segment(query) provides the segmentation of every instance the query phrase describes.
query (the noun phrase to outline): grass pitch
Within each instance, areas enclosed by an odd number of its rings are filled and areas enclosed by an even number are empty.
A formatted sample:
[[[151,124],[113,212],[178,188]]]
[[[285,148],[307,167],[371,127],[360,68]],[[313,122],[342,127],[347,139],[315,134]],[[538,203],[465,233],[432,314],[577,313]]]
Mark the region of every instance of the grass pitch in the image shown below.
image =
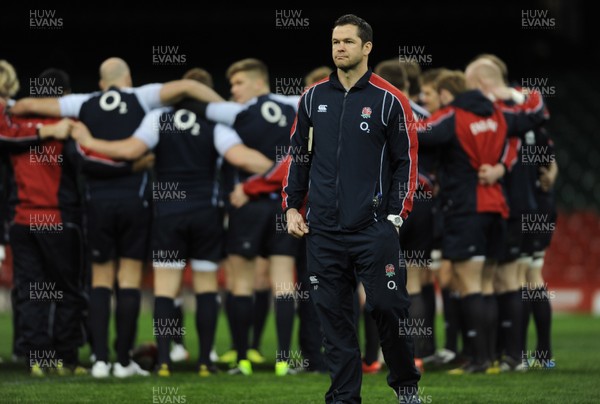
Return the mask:
[[[106,380],[97,380],[89,376],[61,376],[51,375],[41,378],[31,378],[21,365],[10,362],[12,330],[11,314],[0,314],[0,370],[0,403],[254,403],[324,403],[324,393],[330,384],[328,375],[303,373],[276,378],[273,370],[276,349],[273,316],[268,317],[261,350],[268,360],[267,364],[256,367],[252,377],[232,376],[224,373],[208,378],[199,378],[193,370],[198,350],[193,314],[188,311],[184,322],[187,332],[185,340],[192,357],[190,362],[176,364],[173,375],[167,379],[154,376],[133,378],[122,380],[112,377]],[[568,315],[554,314],[552,331],[555,368],[548,370],[531,370],[525,373],[513,373],[493,375],[450,376],[443,371],[425,370],[420,385],[420,395],[423,403],[596,403],[600,402],[598,387],[600,376],[600,319],[586,315]],[[364,375],[362,393],[364,403],[392,403],[396,400],[392,391],[386,384],[386,370],[378,375]],[[138,343],[152,341],[152,322],[150,313],[143,312],[139,321]],[[228,349],[229,341],[226,320],[221,316],[217,333],[217,349],[220,354]],[[89,348],[81,349],[81,360],[89,367]],[[442,323],[439,317],[436,332],[440,347],[442,336]],[[531,324],[529,341],[531,350],[535,341],[535,332]],[[292,348],[297,348],[297,336]]]

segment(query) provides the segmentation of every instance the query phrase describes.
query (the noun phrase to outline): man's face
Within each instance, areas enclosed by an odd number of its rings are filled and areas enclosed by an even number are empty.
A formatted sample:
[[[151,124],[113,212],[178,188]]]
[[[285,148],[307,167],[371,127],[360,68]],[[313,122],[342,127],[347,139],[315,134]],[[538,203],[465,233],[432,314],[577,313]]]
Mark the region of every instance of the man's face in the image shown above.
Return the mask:
[[[244,103],[258,95],[258,90],[260,86],[259,80],[256,76],[249,72],[241,71],[232,75],[230,79],[231,90],[233,101],[240,103]]]
[[[420,98],[422,102],[424,107],[428,112],[433,113],[437,111],[441,107],[440,98],[438,93],[433,86],[424,83],[421,87],[421,91]]]
[[[354,25],[343,25],[341,26],[337,26],[333,29],[332,38],[332,55],[335,66],[343,71],[347,71],[354,68],[369,54],[371,47],[371,42],[363,43],[357,34],[358,30],[358,27]]]

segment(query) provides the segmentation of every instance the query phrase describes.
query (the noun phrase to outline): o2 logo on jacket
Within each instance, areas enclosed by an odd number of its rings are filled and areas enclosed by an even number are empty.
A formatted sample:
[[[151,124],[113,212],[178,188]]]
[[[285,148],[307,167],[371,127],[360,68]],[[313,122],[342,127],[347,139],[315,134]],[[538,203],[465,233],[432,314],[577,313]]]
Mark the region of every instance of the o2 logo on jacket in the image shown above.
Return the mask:
[[[114,90],[109,90],[102,95],[99,101],[100,108],[105,111],[114,111],[118,106],[119,110],[119,114],[127,114],[127,104],[121,101],[121,97],[120,93]]]
[[[363,107],[361,111],[361,117],[364,119],[369,119],[371,118],[372,110],[370,107]],[[363,121],[359,124],[360,130],[361,130],[367,133],[370,133],[370,129],[369,124],[368,122]]]
[[[361,122],[359,126],[361,130],[367,133],[371,133],[370,132],[369,124],[367,122],[363,121],[364,122]]]

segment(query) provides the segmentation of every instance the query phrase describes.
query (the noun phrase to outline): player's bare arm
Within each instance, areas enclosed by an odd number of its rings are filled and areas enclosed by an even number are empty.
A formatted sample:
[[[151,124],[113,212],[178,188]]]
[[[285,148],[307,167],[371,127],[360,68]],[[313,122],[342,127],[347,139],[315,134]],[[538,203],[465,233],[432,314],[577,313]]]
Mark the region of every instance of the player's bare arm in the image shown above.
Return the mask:
[[[136,160],[148,151],[146,144],[137,138],[132,136],[121,140],[110,141],[94,138],[86,125],[81,122],[73,123],[73,129],[71,133],[72,138],[78,142],[82,146],[95,152],[103,154],[111,158],[119,160]]]

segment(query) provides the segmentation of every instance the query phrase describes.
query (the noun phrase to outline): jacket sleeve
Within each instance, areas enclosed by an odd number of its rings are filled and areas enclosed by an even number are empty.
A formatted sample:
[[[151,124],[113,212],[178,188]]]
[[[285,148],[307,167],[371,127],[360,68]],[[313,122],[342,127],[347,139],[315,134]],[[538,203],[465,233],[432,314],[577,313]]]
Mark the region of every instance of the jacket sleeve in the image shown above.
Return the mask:
[[[507,122],[507,130],[508,136],[517,136],[523,138],[525,133],[536,128],[550,118],[541,95],[537,90],[531,90],[523,104],[512,106],[501,105],[500,108]]]
[[[418,141],[421,146],[437,146],[445,144],[451,141],[455,133],[455,114],[453,108],[444,108],[428,118],[417,122]]]
[[[282,187],[282,183],[288,171],[290,160],[289,155],[284,157],[281,161],[277,163],[265,173],[261,175],[255,175],[246,180],[243,184],[244,193],[250,197],[257,197],[262,194],[266,194],[274,192],[281,192]]]
[[[391,106],[392,110],[386,127],[392,173],[392,183],[388,206],[388,214],[399,215],[405,220],[412,209],[413,197],[418,181],[418,141],[415,118],[409,103],[405,97],[401,96]]]
[[[39,144],[41,140],[37,133],[37,125],[33,124],[34,123],[21,124],[13,122],[5,112],[3,107],[0,106],[0,146],[1,148],[10,152],[18,152],[27,151],[30,146],[34,146]]]
[[[510,172],[516,163],[520,152],[521,144],[521,139],[515,137],[507,138],[503,152],[499,162],[505,166],[507,172]]]
[[[308,192],[309,182],[309,174],[312,161],[311,149],[309,151],[309,137],[312,136],[312,124],[309,116],[308,109],[310,104],[308,100],[312,97],[313,91],[308,91],[301,97],[297,114],[291,129],[290,146],[288,157],[290,160],[287,172],[282,183],[282,207],[284,212],[291,208],[300,210],[303,205]]]
[[[77,153],[78,164],[81,169],[82,173],[98,178],[112,178],[124,176],[132,173],[133,164],[128,161],[116,161],[106,156],[81,147],[79,144],[75,144],[75,149]]]

